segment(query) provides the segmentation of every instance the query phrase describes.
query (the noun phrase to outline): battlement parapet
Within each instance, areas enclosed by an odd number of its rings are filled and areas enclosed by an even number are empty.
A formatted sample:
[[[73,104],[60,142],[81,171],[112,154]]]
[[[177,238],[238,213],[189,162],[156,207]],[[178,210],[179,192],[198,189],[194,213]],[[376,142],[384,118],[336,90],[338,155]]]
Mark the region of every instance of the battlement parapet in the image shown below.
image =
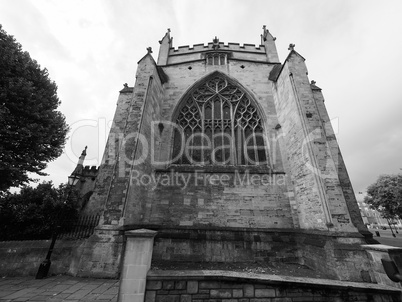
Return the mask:
[[[191,53],[196,52],[200,52],[212,50],[220,51],[224,51],[226,50],[231,51],[248,52],[265,53],[265,49],[264,45],[246,44],[241,45],[238,43],[231,43],[225,44],[222,42],[219,43],[219,48],[214,49],[214,44],[211,42],[206,45],[202,43],[200,44],[194,44],[191,48],[189,45],[181,46],[177,48],[172,47],[169,51],[169,55],[178,55]]]
[[[86,177],[90,177],[97,176],[99,169],[99,167],[93,166],[85,166],[82,171],[82,176]]]

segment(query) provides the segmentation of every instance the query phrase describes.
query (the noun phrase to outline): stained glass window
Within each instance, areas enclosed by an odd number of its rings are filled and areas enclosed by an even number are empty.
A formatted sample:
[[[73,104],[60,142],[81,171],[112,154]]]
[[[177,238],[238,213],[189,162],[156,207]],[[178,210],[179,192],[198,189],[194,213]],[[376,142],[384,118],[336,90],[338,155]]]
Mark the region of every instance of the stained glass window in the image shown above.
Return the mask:
[[[258,165],[267,163],[262,122],[256,108],[248,95],[239,87],[231,83],[223,76],[218,75],[206,81],[191,93],[182,103],[177,116],[176,122],[177,126],[174,133],[173,164],[218,165]]]

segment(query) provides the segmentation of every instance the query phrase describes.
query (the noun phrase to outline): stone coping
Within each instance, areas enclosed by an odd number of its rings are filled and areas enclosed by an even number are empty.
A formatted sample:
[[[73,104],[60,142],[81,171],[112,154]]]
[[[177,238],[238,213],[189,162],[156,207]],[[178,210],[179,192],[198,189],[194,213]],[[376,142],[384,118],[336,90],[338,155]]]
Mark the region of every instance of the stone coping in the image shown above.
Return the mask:
[[[395,252],[401,252],[402,254],[402,247],[398,247],[390,246],[382,244],[372,244],[368,245],[362,245],[362,246],[364,249],[377,251],[386,252],[390,251]]]
[[[4,241],[0,241],[0,249],[9,248],[21,248],[19,247],[26,248],[40,248],[44,247],[49,248],[50,242],[51,244],[51,239],[40,239],[38,240],[16,240]],[[69,246],[75,246],[84,243],[87,239],[88,238],[73,239],[63,238],[61,239],[57,239],[55,246],[58,248],[58,246],[63,245],[64,247]]]
[[[134,230],[129,230],[124,233],[127,237],[150,237],[154,238],[157,233],[157,231],[155,231],[147,229],[138,229]]]
[[[116,229],[123,231],[142,229],[154,230],[159,231],[168,232],[172,230],[180,232],[188,230],[188,231],[219,232],[241,232],[250,233],[255,232],[268,233],[281,233],[313,235],[318,235],[330,237],[341,237],[360,238],[364,238],[363,234],[356,232],[336,232],[320,230],[308,229],[300,229],[278,228],[251,228],[233,227],[203,226],[173,226],[149,224],[129,224],[122,226],[120,226]]]
[[[285,285],[308,287],[321,287],[337,289],[352,289],[357,291],[374,292],[402,293],[402,291],[396,288],[384,285],[369,283],[354,282],[335,280],[285,276],[261,274],[238,272],[219,270],[191,270],[187,271],[169,270],[162,271],[158,270],[150,270],[147,275],[147,280],[172,279],[170,280],[183,279],[189,280],[212,279],[226,281],[250,282],[266,284]]]

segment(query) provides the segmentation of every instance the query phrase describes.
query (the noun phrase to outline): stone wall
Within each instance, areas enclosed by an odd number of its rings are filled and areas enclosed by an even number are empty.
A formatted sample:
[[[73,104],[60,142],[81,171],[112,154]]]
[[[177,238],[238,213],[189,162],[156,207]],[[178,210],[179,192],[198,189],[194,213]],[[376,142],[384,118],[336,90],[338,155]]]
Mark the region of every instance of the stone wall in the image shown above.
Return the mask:
[[[49,275],[67,274],[84,277],[118,278],[120,273],[120,263],[123,246],[123,237],[119,235],[118,231],[103,230],[98,228],[90,238],[74,240],[61,239],[56,241],[53,252],[50,259],[51,263]],[[0,242],[0,276],[13,276],[36,275],[40,264],[45,259],[52,240],[36,240],[34,241],[12,241]]]
[[[278,302],[317,301],[381,301],[385,302],[400,301],[401,295],[400,291],[373,285],[358,284],[350,282],[343,283],[326,280],[287,278],[266,278],[235,273],[229,274],[214,275],[207,272],[192,272],[185,274],[181,272],[159,272],[155,271],[148,275],[145,302],[193,302],[209,301],[252,302],[261,302],[265,301]]]
[[[301,252],[297,249],[298,245],[295,233],[284,230],[279,230],[275,232],[266,232],[255,229],[248,230],[231,228],[231,229],[212,230],[208,229],[185,229],[163,229],[159,230],[155,238],[152,261],[153,265],[160,266],[173,266],[178,263],[188,262],[191,268],[192,265],[206,264],[211,267],[216,263],[225,263],[229,264],[240,263],[262,263],[266,264],[273,263],[302,263]]]
[[[142,213],[141,223],[153,225],[158,224],[167,226],[198,226],[280,228],[292,228],[293,224],[285,176],[284,174],[275,174],[253,171],[252,169],[244,171],[238,170],[231,171],[227,169],[206,171],[199,167],[190,171],[170,170],[157,172],[153,175],[158,179],[167,181],[169,185],[157,184],[151,184],[144,199],[146,204],[146,211]],[[176,179],[179,179],[180,184],[174,185]]]
[[[124,244],[123,243],[123,235],[112,226],[104,225],[102,226],[98,226],[93,235],[84,241],[77,250],[77,258],[72,261],[69,273],[82,277],[111,278],[118,278],[120,274],[121,261]]]
[[[168,268],[173,267],[202,267],[213,269],[214,265],[222,267],[226,264],[230,266],[245,267],[249,265],[266,266],[273,264],[280,267],[281,263],[287,263],[303,265],[329,279],[362,282],[375,282],[376,279],[372,272],[370,260],[366,251],[360,246],[365,243],[364,237],[358,233],[350,234],[302,230],[276,229],[266,230],[253,228],[241,228],[181,227],[173,228],[147,225],[149,226],[125,226],[129,229],[138,229],[144,227],[158,232],[154,240],[152,267]]]
[[[372,275],[370,261],[366,252],[361,245],[365,243],[364,238],[359,234],[344,236],[340,234],[337,235],[329,233],[325,235],[316,234],[312,233],[299,236],[298,247],[302,255],[303,260],[303,264],[326,275],[338,280],[364,282],[375,282],[375,276]]]
[[[0,276],[13,276],[36,275],[40,264],[46,257],[51,241],[52,240],[37,240],[33,241],[12,241],[0,242]],[[51,264],[49,272],[49,275],[62,274],[69,273],[71,265],[79,259],[79,255],[77,252],[85,240],[57,240],[51,257]]]

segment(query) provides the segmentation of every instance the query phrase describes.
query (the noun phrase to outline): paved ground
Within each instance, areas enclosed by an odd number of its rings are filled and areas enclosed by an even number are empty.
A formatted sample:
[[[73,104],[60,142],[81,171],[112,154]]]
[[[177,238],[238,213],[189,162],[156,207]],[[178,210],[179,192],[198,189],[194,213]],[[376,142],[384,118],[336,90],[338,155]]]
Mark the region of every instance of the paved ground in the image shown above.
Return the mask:
[[[373,233],[374,237],[372,237],[381,243],[387,245],[399,247],[402,247],[402,230],[398,230],[398,233],[395,233],[396,237],[393,237],[391,232],[389,229],[385,230],[369,229],[369,231]],[[376,231],[380,232],[380,237],[376,236],[375,230]]]
[[[119,282],[118,280],[99,279],[93,279],[79,278],[67,276],[54,276],[41,280],[37,280],[33,277],[8,277],[0,278],[0,302],[13,301],[46,301],[59,302],[63,301],[70,302],[98,301],[107,302],[111,301],[116,302],[117,298]]]

